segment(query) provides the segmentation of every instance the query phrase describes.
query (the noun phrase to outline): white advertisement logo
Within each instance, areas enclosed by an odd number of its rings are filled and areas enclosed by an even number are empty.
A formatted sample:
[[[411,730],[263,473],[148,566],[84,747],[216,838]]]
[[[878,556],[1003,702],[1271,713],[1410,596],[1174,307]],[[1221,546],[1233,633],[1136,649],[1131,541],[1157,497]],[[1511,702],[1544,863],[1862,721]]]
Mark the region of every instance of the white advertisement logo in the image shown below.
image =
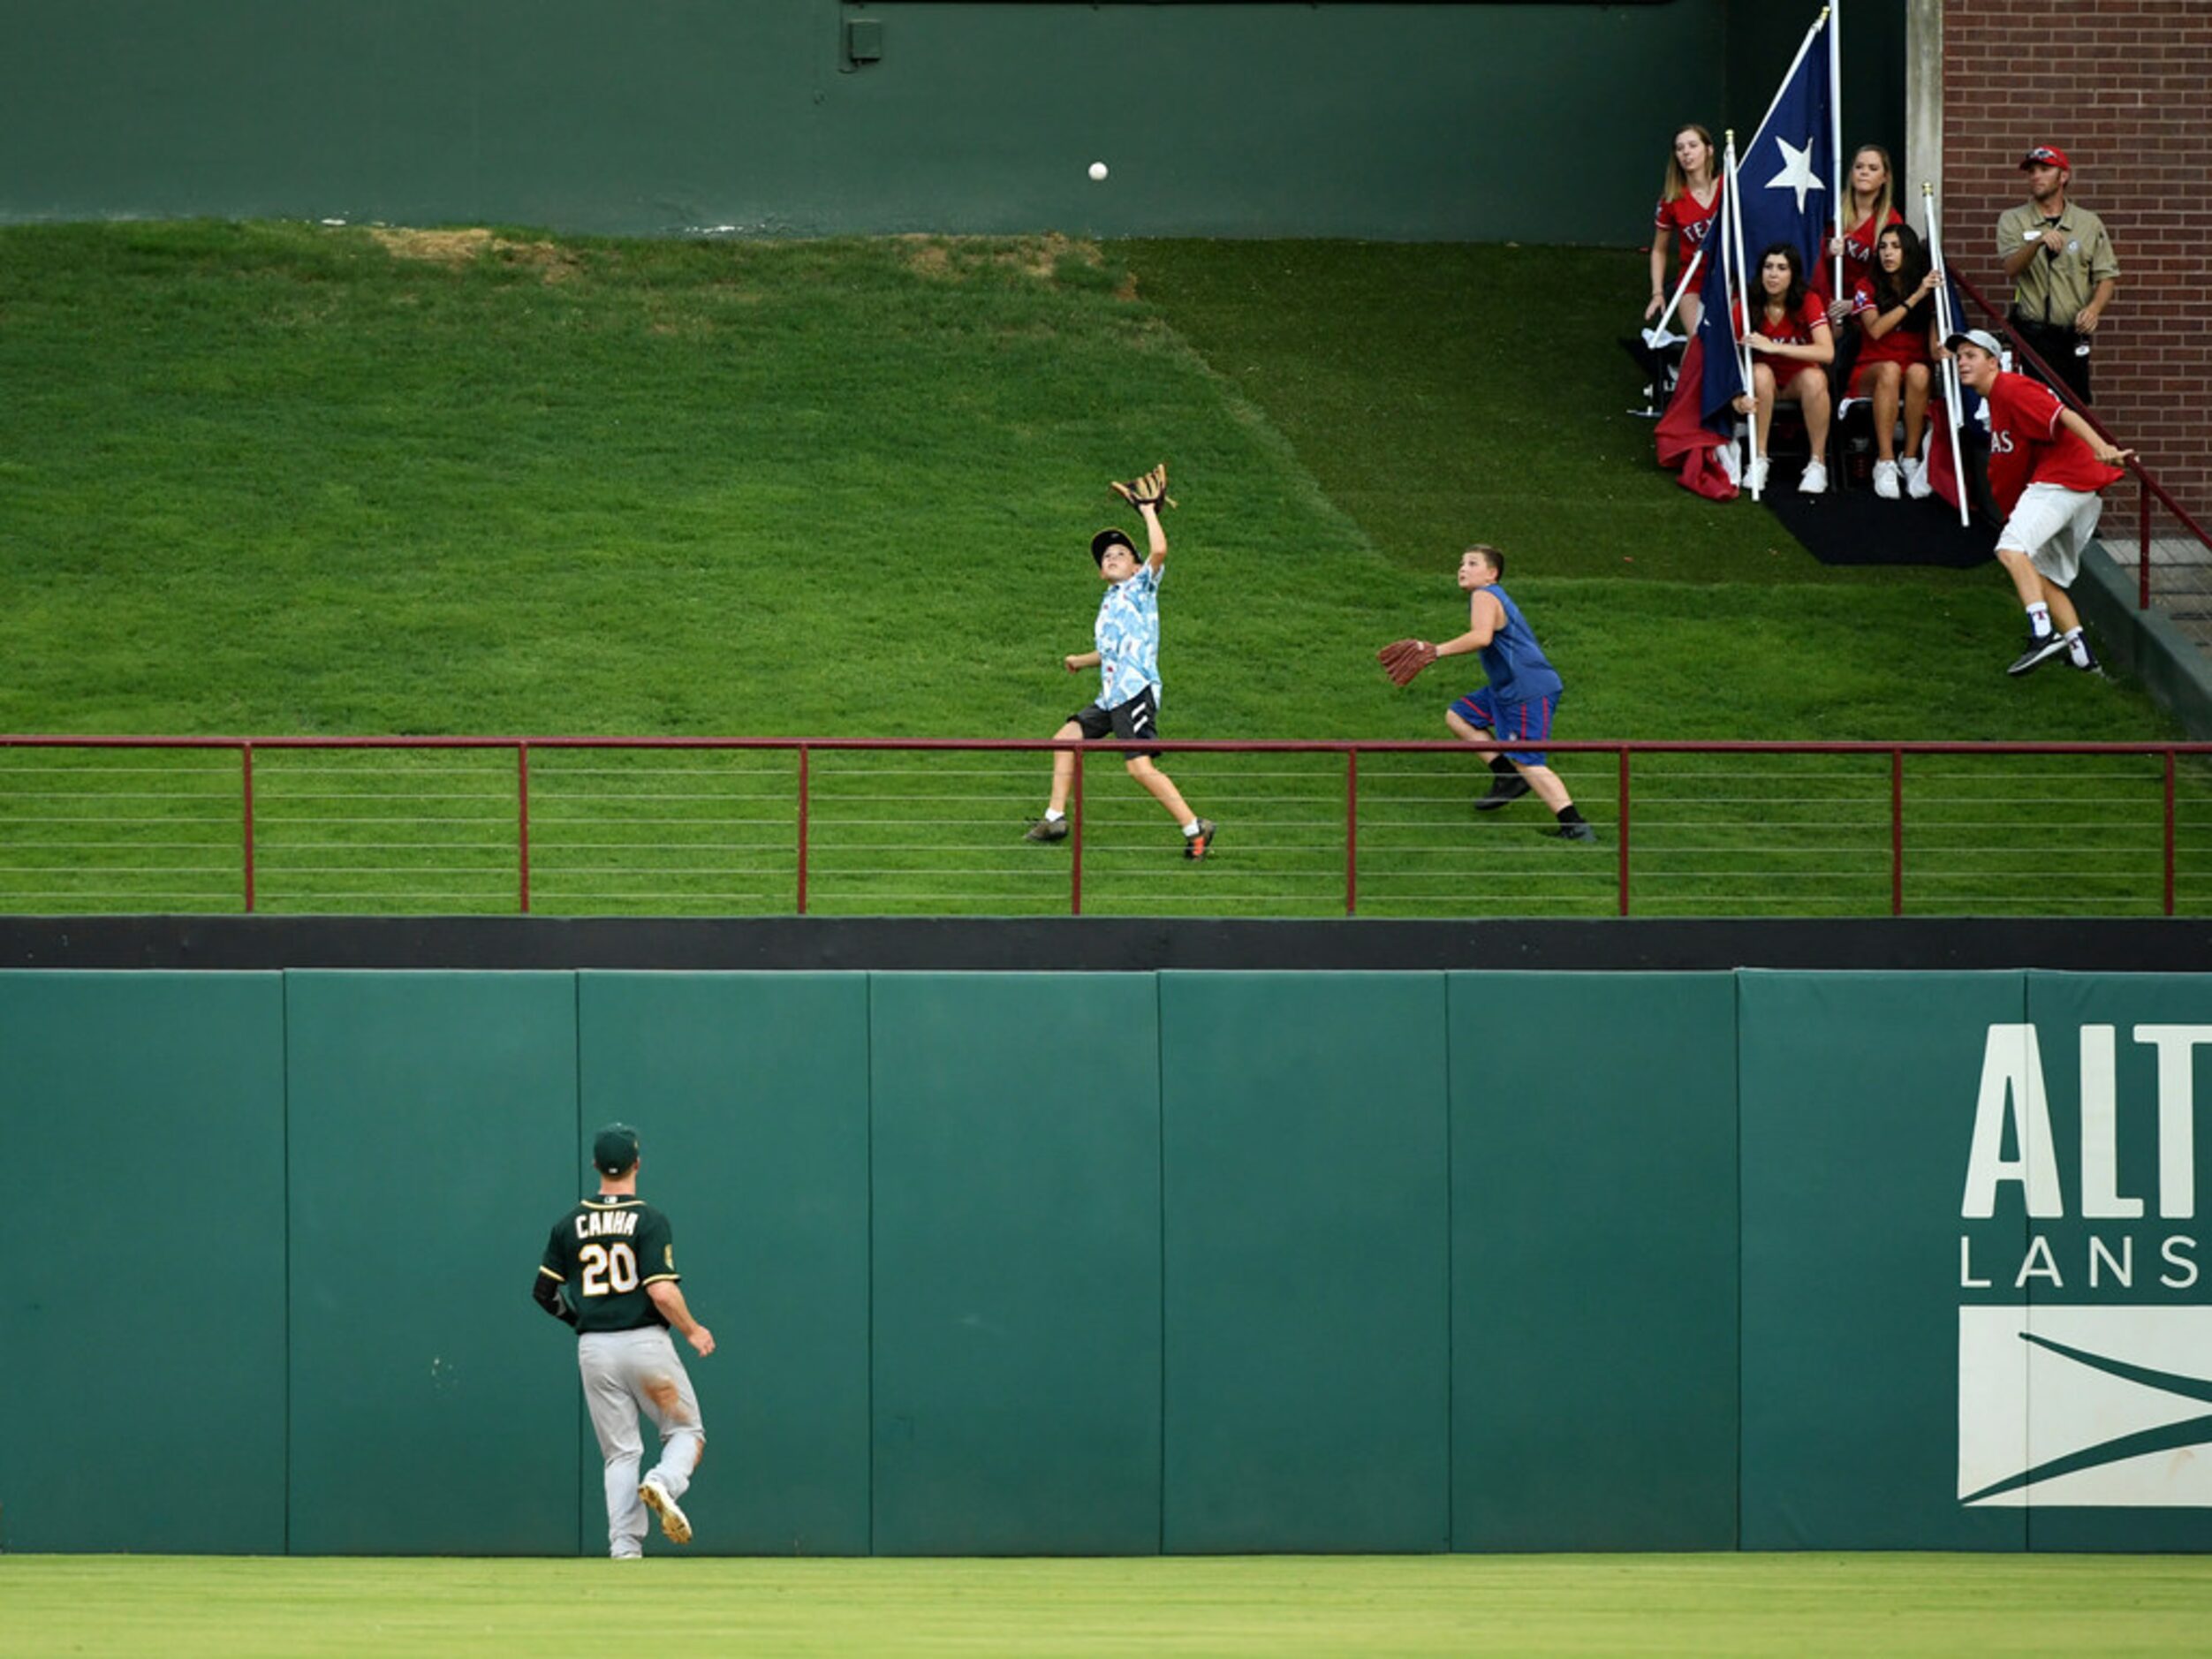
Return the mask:
[[[1958,1309],[1958,1501],[1968,1506],[2212,1507],[2212,1313],[2198,1258],[2196,1079],[2199,1058],[2212,1048],[2212,1024],[2089,1024],[2078,1026],[2076,1136],[2057,1133],[2038,1028],[2031,1023],[1988,1026],[1959,1215],[1958,1291],[1976,1300]],[[2136,1051],[2130,1074],[2155,1073],[2155,1088],[2120,1091],[2123,1030]],[[2122,1146],[2131,1147],[2132,1179],[2123,1180]],[[2010,1306],[1989,1302],[2011,1292]]]
[[[1958,1500],[1971,1506],[2212,1506],[2212,1307],[2034,1306],[1960,1307]]]

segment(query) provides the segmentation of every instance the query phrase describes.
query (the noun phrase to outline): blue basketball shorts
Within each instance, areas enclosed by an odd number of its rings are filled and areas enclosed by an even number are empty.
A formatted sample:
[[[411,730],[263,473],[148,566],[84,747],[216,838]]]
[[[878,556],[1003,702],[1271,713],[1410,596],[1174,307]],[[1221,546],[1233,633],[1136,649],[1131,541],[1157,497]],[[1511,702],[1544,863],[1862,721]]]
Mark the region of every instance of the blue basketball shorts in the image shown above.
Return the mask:
[[[1529,701],[1501,700],[1487,686],[1458,699],[1450,707],[1470,724],[1493,731],[1499,739],[1538,746],[1549,738],[1560,694]],[[1542,747],[1516,747],[1504,750],[1507,759],[1522,765],[1545,765],[1547,754]]]

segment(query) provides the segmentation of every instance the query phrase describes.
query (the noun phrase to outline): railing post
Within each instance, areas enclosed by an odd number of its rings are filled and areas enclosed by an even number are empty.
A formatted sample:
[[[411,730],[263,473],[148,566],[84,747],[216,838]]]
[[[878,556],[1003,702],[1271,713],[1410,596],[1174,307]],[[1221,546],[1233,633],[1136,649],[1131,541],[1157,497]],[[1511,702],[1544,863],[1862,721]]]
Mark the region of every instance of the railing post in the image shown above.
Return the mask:
[[[526,740],[517,740],[518,776],[518,859],[519,912],[526,914],[530,908],[529,805],[528,746]]]
[[[246,822],[246,913],[250,917],[254,907],[254,746],[250,743],[239,743],[239,758],[246,810],[242,819]]]
[[[1904,914],[1904,827],[1902,787],[1904,753],[1900,747],[1891,750],[1890,787],[1891,803],[1891,913],[1894,917]]]
[[[2176,852],[2175,804],[2176,756],[2174,750],[2169,747],[2163,754],[2163,913],[2170,918],[2175,913],[2175,871]]]
[[[809,748],[802,742],[798,747],[797,858],[796,871],[796,913],[803,916],[808,912]]]
[[[1617,914],[1625,918],[1630,913],[1630,864],[1631,751],[1625,744],[1617,750]]]
[[[1346,830],[1345,913],[1348,917],[1356,914],[1357,819],[1358,786],[1357,768],[1358,751],[1355,747],[1346,750]]]
[[[1079,749],[1074,755],[1072,802],[1071,870],[1071,916],[1081,915],[1081,860],[1084,824],[1084,800],[1085,756]]]
[[[2150,514],[2151,493],[2148,477],[2139,473],[2139,610],[2148,610],[2152,603]]]

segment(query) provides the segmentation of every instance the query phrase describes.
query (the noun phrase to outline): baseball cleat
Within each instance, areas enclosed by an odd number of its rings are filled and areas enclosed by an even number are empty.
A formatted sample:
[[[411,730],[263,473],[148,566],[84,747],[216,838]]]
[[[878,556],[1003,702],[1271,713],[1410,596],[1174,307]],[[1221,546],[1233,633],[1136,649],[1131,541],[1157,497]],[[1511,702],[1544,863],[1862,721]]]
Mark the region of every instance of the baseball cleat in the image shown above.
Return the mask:
[[[1067,838],[1071,831],[1070,821],[1064,816],[1058,819],[1039,819],[1033,822],[1025,832],[1024,838],[1031,842],[1044,843]]]
[[[2010,665],[2006,672],[2014,677],[2024,676],[2057,656],[2065,654],[2069,648],[2064,638],[2055,631],[2049,635],[2039,638],[2029,636],[2024,653]]]
[[[1501,775],[1495,777],[1487,793],[1472,803],[1474,810],[1480,812],[1493,811],[1531,792],[1531,785],[1519,775],[1507,776]]]
[[[1559,825],[1554,829],[1540,831],[1544,836],[1558,840],[1576,842],[1595,842],[1597,838],[1594,827],[1587,822],[1577,822]]]
[[[658,1475],[648,1474],[639,1487],[639,1496],[641,1501],[658,1516],[663,1533],[670,1542],[680,1545],[689,1543],[693,1532],[684,1512],[661,1483]]]
[[[1197,833],[1185,837],[1184,856],[1192,860],[1202,860],[1208,855],[1216,835],[1216,828],[1213,822],[1201,817],[1198,821]]]

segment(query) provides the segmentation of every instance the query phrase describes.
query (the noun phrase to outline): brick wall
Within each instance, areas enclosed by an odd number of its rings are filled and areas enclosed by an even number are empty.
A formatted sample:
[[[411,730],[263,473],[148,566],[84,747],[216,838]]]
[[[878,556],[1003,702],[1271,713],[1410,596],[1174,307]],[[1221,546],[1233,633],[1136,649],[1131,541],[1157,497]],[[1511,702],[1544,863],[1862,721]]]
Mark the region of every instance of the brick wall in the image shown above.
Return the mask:
[[[2038,141],[2064,148],[2074,165],[2068,196],[2103,217],[2121,264],[2120,288],[2096,335],[2092,366],[2098,415],[2201,522],[2212,526],[2212,332],[2201,300],[2212,280],[2212,212],[2204,208],[2212,154],[2212,0],[1945,0],[1943,13],[1943,226],[1949,258],[1996,304],[2010,297],[1994,245],[1995,219],[2005,208],[2027,200],[2019,157]]]

